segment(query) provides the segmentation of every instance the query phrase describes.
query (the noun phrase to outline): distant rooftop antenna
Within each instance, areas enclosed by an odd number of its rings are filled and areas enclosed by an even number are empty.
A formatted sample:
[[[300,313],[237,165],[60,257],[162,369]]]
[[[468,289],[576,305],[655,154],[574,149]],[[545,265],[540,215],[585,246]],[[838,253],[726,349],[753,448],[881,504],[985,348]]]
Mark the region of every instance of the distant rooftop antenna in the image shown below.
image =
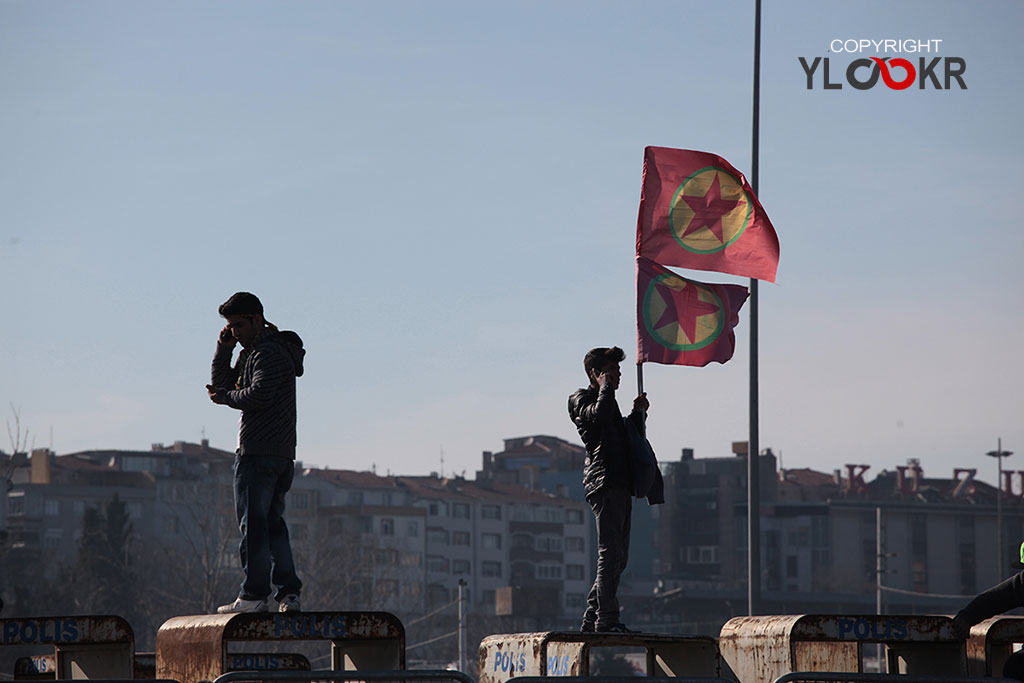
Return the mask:
[[[444,455],[443,444],[440,448],[440,477],[444,479]]]

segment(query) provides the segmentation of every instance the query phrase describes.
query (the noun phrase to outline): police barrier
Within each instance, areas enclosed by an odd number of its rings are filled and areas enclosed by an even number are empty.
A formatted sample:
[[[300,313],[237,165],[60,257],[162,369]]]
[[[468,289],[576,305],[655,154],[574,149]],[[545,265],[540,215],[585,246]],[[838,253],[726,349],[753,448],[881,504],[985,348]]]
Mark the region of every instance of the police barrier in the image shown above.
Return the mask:
[[[967,677],[965,641],[954,636],[951,618],[943,616],[899,616],[877,615],[849,616],[823,615],[740,616],[729,620],[722,628],[718,642],[723,660],[742,683],[768,683],[793,671],[863,673],[863,645],[871,643],[883,644],[888,673]]]
[[[251,672],[232,672],[219,677],[212,683],[234,683],[238,681],[297,681],[301,683],[316,681],[452,681],[458,683],[474,683],[472,679],[463,672],[451,670],[375,670],[353,671],[330,671],[323,670],[300,673],[284,671],[265,672],[255,675]]]
[[[14,680],[55,680],[57,667],[55,654],[20,657],[15,661],[13,677]],[[135,653],[133,665],[133,679],[155,679],[155,653],[143,653]]]
[[[728,679],[720,678],[692,677],[645,677],[641,679],[636,676],[622,675],[614,676],[572,676],[560,677],[558,683],[637,683],[642,679],[642,683],[736,683]],[[536,676],[524,676],[509,679],[509,683],[551,683],[550,677]]]
[[[1024,643],[1024,617],[1012,616],[998,616],[981,622],[971,628],[967,644],[968,673],[973,676],[1000,676],[1007,659],[1014,650],[1015,645]]]
[[[248,641],[285,643],[299,641],[329,641],[331,645],[332,670],[399,670],[405,667],[405,631],[398,618],[387,612],[297,612],[293,613],[247,613],[174,617],[163,624],[157,633],[156,676],[188,683],[213,679],[230,671],[236,654],[247,654],[229,651],[232,643]],[[262,648],[260,654],[272,655],[271,648]]]
[[[1000,678],[923,676],[882,674],[804,672],[791,672],[776,679],[773,683],[910,683],[1016,683],[1011,679]]]
[[[567,631],[492,635],[481,641],[479,653],[480,683],[503,683],[514,677],[535,676],[584,677],[589,675],[589,654],[593,647],[625,647],[644,648],[646,655],[648,676],[691,677],[717,678],[721,671],[721,661],[715,639],[707,636],[685,636],[636,633],[620,634]]]
[[[127,621],[118,616],[69,616],[61,617],[0,619],[0,646],[53,646],[53,669],[48,678],[65,679],[80,678],[132,678],[134,674],[134,634]]]

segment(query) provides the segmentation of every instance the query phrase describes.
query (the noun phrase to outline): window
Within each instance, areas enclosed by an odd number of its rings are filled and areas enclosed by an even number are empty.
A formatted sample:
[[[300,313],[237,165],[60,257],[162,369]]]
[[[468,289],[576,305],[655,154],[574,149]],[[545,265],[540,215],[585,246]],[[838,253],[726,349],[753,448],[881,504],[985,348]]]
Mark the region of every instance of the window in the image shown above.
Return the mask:
[[[484,549],[501,549],[502,545],[501,540],[501,535],[493,533],[484,533],[481,537],[481,544]]]
[[[382,536],[394,536],[394,518],[382,518],[380,521],[380,532]]]
[[[470,546],[470,532],[454,531],[451,536],[452,545],[463,546]]]
[[[380,579],[375,582],[374,589],[376,595],[386,599],[391,598],[399,594],[399,585],[397,580],[393,579]]]
[[[308,495],[305,493],[292,493],[292,507],[297,510],[305,510],[309,508],[309,504]]]
[[[448,573],[449,569],[449,563],[447,559],[443,557],[434,555],[436,556],[428,556],[427,563],[428,571],[435,573]]]
[[[374,554],[375,556],[375,563],[378,565],[393,565],[397,564],[398,556],[397,550],[391,549],[377,549]]]
[[[392,506],[392,492],[384,492],[382,495],[382,504],[385,506]]]
[[[465,503],[454,503],[452,506],[452,517],[459,519],[469,519],[469,505]]]
[[[584,548],[584,539],[581,537],[567,537],[565,540],[565,550],[568,552],[583,552]]]
[[[79,500],[75,500],[72,504],[73,515],[80,516],[84,515],[84,510],[85,508],[84,501]]]
[[[569,580],[584,580],[584,569],[583,565],[575,564],[566,565],[566,578]]]
[[[786,578],[795,578],[798,576],[797,557],[795,556],[786,556]]]
[[[60,516],[60,500],[51,500],[49,499],[45,501],[45,516]]]
[[[419,537],[419,523],[415,521],[409,521],[407,524],[407,537]]]
[[[927,524],[925,515],[921,513],[910,514],[910,519],[911,553],[916,556],[921,556],[922,560],[927,554]]]
[[[559,508],[544,507],[539,511],[541,519],[546,522],[561,523],[563,520],[563,511]]]
[[[533,550],[533,536],[527,533],[515,533],[512,537],[512,548],[519,550]]]
[[[562,565],[544,564],[540,564],[536,566],[535,576],[539,579],[558,579],[562,578]]]
[[[43,547],[53,549],[59,547],[61,543],[63,534],[61,529],[57,528],[49,528],[51,529],[46,529],[43,540]]]
[[[581,593],[567,593],[565,601],[566,603],[566,608],[575,609],[584,607],[585,601],[585,596]]]
[[[433,527],[427,529],[427,539],[428,543],[441,544],[445,545],[449,544],[449,532],[445,529]]]
[[[481,508],[481,517],[484,519],[500,520],[502,518],[501,513],[501,507],[498,505],[483,505]]]
[[[142,504],[137,502],[131,502],[126,505],[128,515],[130,519],[141,519],[143,516],[143,511]]]
[[[717,546],[690,546],[686,548],[686,562],[689,564],[713,564],[717,563]]]
[[[10,494],[8,501],[8,514],[12,516],[20,516],[25,514],[25,501],[23,493],[19,492],[16,494]]]
[[[578,509],[571,509],[566,511],[566,522],[569,524],[583,524],[583,511]]]
[[[406,552],[401,554],[401,562],[402,566],[422,566],[422,555],[414,552]]]
[[[485,561],[481,563],[481,574],[485,577],[502,577],[502,567],[500,562],[490,561]]]
[[[471,565],[469,560],[452,560],[451,566],[452,574],[459,575],[468,575],[471,571]]]
[[[534,549],[540,552],[558,552],[562,550],[562,540],[560,537],[550,536],[539,536],[535,538]]]
[[[439,501],[431,501],[428,506],[429,516],[435,516],[448,517],[448,507],[446,503]]]

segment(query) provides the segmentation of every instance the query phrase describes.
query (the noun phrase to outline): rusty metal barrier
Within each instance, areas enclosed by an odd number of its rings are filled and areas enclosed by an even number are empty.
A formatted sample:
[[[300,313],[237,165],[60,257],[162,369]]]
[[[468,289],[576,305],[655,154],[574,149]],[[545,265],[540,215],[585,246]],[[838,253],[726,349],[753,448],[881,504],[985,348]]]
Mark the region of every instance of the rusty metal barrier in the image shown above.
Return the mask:
[[[1014,645],[1024,643],[1024,617],[1014,616],[997,616],[981,622],[971,628],[967,644],[968,673],[973,676],[1000,676],[1007,659],[1012,654]]]
[[[284,643],[299,641],[327,641],[331,643],[332,670],[402,670],[405,665],[405,630],[399,619],[388,612],[296,612],[292,613],[242,613],[175,617],[164,623],[158,631],[156,641],[156,676],[186,683],[208,681],[230,672],[234,654],[251,654],[229,652],[230,643],[247,641]]]
[[[638,683],[642,680],[642,683],[737,683],[728,679],[711,677],[643,677],[624,675],[612,675],[608,676],[571,676],[559,677],[558,683]],[[524,676],[509,679],[510,683],[551,683],[550,677],[540,676]]]
[[[1012,679],[985,677],[965,677],[920,676],[901,674],[843,673],[813,672],[791,672],[776,679],[773,683],[792,683],[796,682],[807,683],[1021,683]]]
[[[295,672],[280,671],[256,673],[250,672],[231,672],[218,677],[212,683],[234,683],[238,681],[296,681],[300,682],[325,681],[452,681],[458,683],[475,683],[466,673],[453,670],[380,670],[346,671],[324,670],[299,673]]]
[[[722,628],[718,643],[723,659],[742,683],[769,683],[790,672],[863,673],[863,646],[875,642],[883,646],[888,673],[952,677],[968,676],[964,640],[955,638],[951,618],[945,616],[831,615],[740,616],[729,620]]]
[[[636,633],[619,634],[566,631],[492,635],[481,641],[479,652],[480,683],[504,683],[514,677],[589,677],[589,651],[595,647],[626,647],[643,648],[646,652],[648,677],[686,677],[717,678],[721,673],[721,659],[715,639],[711,637]]]
[[[132,678],[134,674],[134,635],[130,624],[119,616],[79,616],[0,619],[0,646],[53,646],[53,676],[57,679],[86,678]]]

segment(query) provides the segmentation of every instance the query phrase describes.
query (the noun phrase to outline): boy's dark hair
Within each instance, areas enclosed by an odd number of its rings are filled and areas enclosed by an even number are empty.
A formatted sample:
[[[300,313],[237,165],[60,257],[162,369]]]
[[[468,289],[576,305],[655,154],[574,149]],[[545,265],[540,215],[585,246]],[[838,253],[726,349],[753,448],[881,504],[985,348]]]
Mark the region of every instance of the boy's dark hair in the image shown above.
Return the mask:
[[[224,317],[231,315],[263,315],[263,307],[261,302],[255,295],[248,292],[237,292],[230,297],[227,301],[220,305],[218,310],[220,315]]]
[[[584,361],[584,367],[589,379],[592,370],[604,368],[608,363],[614,362],[619,363],[625,359],[625,353],[620,347],[596,347],[587,352]]]

